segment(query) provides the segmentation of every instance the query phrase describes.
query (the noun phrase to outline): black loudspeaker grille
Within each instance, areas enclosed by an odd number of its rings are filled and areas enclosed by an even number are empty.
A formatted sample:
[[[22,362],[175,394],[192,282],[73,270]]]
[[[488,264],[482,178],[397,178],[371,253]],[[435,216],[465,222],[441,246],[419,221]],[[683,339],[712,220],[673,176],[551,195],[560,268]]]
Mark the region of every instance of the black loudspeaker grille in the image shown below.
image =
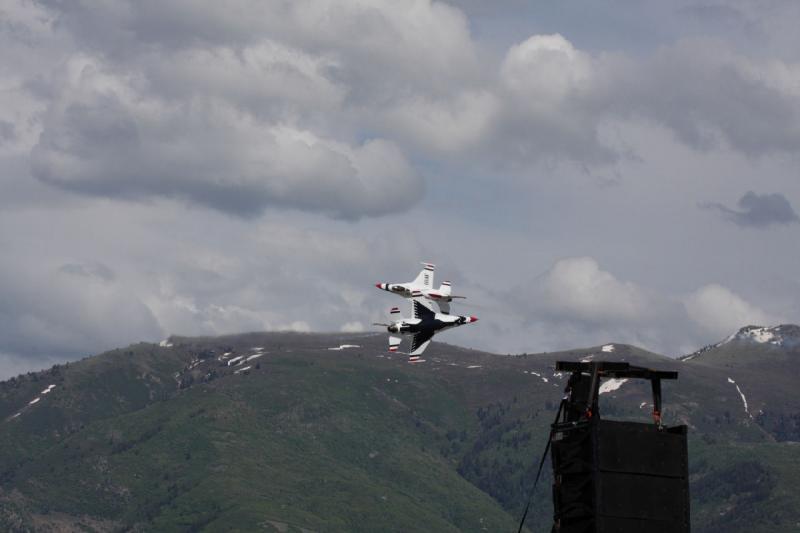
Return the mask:
[[[552,446],[552,456],[555,483],[553,488],[555,517],[554,531],[561,533],[639,533],[643,532],[666,533],[689,533],[688,455],[687,450],[686,427],[659,428],[653,424],[599,420],[595,419],[577,424],[565,424],[556,430]]]

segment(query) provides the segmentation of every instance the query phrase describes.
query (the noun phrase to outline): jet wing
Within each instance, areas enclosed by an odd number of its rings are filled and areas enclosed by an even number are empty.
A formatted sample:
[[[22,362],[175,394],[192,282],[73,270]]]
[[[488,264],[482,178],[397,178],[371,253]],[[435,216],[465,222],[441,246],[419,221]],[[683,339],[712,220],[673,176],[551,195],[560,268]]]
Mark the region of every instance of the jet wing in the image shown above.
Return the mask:
[[[410,356],[418,356],[422,354],[430,343],[434,334],[433,330],[428,332],[423,332],[417,333],[412,336],[410,352],[409,353]]]
[[[418,297],[420,298],[413,298],[411,301],[413,317],[419,319],[433,319],[435,315],[435,312],[431,306],[431,303],[424,298]]]
[[[441,313],[444,314],[449,315],[450,313],[450,303],[445,301],[438,301],[436,302],[439,308]]]

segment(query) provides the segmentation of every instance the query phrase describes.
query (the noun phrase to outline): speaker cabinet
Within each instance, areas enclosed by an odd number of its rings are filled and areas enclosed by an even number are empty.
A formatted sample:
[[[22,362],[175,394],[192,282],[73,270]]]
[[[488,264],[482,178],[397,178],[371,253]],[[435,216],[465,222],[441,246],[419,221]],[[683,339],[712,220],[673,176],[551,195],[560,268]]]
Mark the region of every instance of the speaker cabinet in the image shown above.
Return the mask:
[[[553,531],[559,533],[689,533],[689,508],[687,426],[664,427],[651,424],[606,420],[591,418],[583,421],[555,424],[552,439],[554,523]]]

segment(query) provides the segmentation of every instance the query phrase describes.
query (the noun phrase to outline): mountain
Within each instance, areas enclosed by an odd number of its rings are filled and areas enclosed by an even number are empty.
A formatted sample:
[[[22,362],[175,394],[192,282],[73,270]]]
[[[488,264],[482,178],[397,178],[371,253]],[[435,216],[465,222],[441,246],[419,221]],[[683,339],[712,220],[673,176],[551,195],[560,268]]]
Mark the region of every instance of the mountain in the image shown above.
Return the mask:
[[[553,371],[555,360],[624,360],[641,366],[679,370],[679,380],[664,384],[664,422],[689,424],[693,531],[796,531],[800,520],[798,406],[792,363],[799,357],[796,325],[773,328],[744,328],[727,340],[679,361],[620,343],[545,354],[497,355],[440,343],[430,345],[423,364],[409,365],[402,356],[387,356],[383,334],[256,333],[204,338],[173,337],[160,345],[141,343],[0,383],[0,529],[14,531],[514,531],[567,376]],[[606,385],[601,396],[601,416],[644,421],[649,419],[650,384],[631,381]],[[550,531],[549,464],[527,521],[531,531]]]
[[[798,377],[797,366],[800,361],[800,326],[786,324],[773,327],[747,326],[722,341],[682,358],[694,368],[702,366],[724,375],[730,386],[736,388],[742,399],[742,405],[747,415],[779,442],[800,441],[800,398],[796,392],[798,388]]]

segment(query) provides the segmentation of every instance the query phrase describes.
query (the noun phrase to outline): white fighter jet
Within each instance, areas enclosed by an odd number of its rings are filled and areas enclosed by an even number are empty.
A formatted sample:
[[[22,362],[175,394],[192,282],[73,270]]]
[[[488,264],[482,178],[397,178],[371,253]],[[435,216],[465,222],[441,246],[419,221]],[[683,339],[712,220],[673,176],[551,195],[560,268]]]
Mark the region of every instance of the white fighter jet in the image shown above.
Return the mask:
[[[437,313],[430,307],[430,302],[421,297],[416,297],[411,299],[412,318],[401,317],[399,308],[395,307],[390,310],[390,315],[393,321],[388,324],[373,324],[387,327],[387,331],[391,334],[397,334],[411,337],[411,346],[408,354],[410,363],[421,362],[419,356],[423,353],[437,332],[475,322],[479,319],[473,316],[461,316]],[[396,352],[402,341],[401,337],[390,335],[389,340],[389,352]]]
[[[438,289],[434,289],[433,285],[435,265],[428,263],[421,263],[424,267],[415,280],[407,283],[377,283],[376,287],[391,293],[399,295],[405,298],[423,298],[436,303],[439,308],[441,313],[446,315],[450,313],[450,303],[454,299],[462,299],[466,297],[462,296],[451,295],[451,283],[448,281],[443,282]]]

